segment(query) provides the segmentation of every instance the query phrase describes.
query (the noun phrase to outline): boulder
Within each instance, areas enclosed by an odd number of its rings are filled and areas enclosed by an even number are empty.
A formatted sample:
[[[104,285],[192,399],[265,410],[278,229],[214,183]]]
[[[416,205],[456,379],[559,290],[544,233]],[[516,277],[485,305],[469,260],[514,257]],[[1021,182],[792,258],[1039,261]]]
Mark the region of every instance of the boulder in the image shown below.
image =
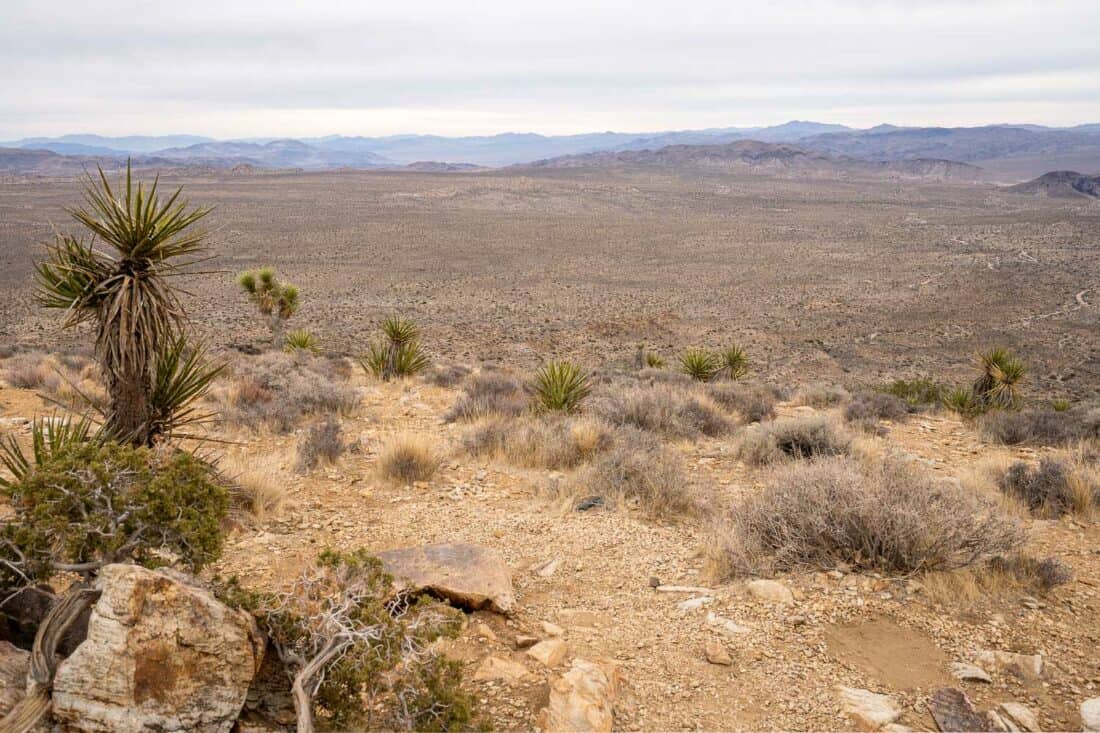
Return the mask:
[[[1001,729],[996,724],[997,719],[990,714],[978,711],[964,692],[956,688],[943,688],[936,691],[928,703],[929,710],[940,731],[991,731]]]
[[[567,645],[561,638],[552,638],[541,641],[527,650],[527,654],[541,663],[545,666],[551,668],[558,666],[565,659],[567,652]]]
[[[460,543],[427,545],[397,549],[377,553],[387,573],[393,576],[397,587],[417,592],[425,592],[449,601],[458,606],[472,610],[488,609],[507,614],[514,608],[515,600],[510,571],[499,553],[492,549],[472,544]]]
[[[204,589],[192,584],[178,574],[152,571],[135,565],[115,564],[102,568],[96,585],[102,593],[89,618],[87,638],[58,668],[53,691],[53,714],[66,730],[126,733],[145,731],[192,731],[209,733],[229,731],[242,709],[250,684],[263,658],[263,640],[250,614],[229,608]]]
[[[986,671],[974,665],[961,662],[956,662],[951,665],[952,674],[958,679],[962,681],[967,681],[988,683],[992,683],[992,679]]]
[[[860,730],[867,731],[875,731],[898,720],[902,714],[902,710],[895,700],[887,695],[874,693],[868,690],[841,686],[838,689],[844,711]]]
[[[27,678],[30,662],[30,653],[5,641],[0,641],[0,718],[5,715],[24,698],[28,680]]]
[[[1087,700],[1082,703],[1079,710],[1082,721],[1082,727],[1084,731],[1095,733],[1100,732],[1100,697],[1095,697]]]
[[[746,586],[750,594],[755,598],[769,603],[785,605],[793,604],[795,600],[792,591],[781,582],[763,579],[749,581]]]
[[[1001,702],[995,711],[1003,722],[1008,730],[1014,733],[1040,733],[1041,729],[1036,716],[1029,708],[1022,704],[1015,702]]]
[[[1041,677],[1043,668],[1043,658],[1040,654],[1030,655],[994,650],[981,650],[977,656],[977,661],[982,667],[1010,672],[1025,680],[1034,681]]]
[[[494,656],[490,656],[483,660],[475,672],[474,679],[480,681],[487,681],[500,680],[515,683],[528,674],[527,669],[521,664],[505,658]]]
[[[581,659],[575,659],[570,669],[551,684],[548,706],[539,713],[538,725],[542,733],[611,733],[614,721],[614,703],[618,692],[619,676],[617,667],[610,665],[602,665]]]

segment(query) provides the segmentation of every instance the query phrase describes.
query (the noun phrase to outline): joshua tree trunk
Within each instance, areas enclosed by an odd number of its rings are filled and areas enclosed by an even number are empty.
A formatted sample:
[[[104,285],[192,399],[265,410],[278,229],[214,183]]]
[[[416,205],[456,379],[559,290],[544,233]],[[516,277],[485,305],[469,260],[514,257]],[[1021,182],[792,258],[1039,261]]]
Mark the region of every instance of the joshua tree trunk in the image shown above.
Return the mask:
[[[284,338],[284,319],[277,314],[273,314],[270,318],[269,326],[272,336],[272,345],[276,348],[280,348]]]
[[[150,432],[152,413],[150,400],[151,387],[148,376],[144,373],[129,372],[114,376],[110,381],[109,390],[111,397],[110,409],[107,424],[110,433],[120,439],[136,445],[150,445],[152,440]]]

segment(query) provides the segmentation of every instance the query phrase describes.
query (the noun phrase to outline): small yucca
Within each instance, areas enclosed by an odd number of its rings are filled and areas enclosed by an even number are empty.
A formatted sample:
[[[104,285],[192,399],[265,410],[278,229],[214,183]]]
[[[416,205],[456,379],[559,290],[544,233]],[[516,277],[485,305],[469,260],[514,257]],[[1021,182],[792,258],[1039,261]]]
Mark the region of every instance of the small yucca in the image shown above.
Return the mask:
[[[412,321],[395,316],[390,316],[382,324],[383,340],[369,343],[367,352],[360,360],[360,364],[367,372],[380,379],[387,381],[395,377],[412,376],[424,370],[430,364],[430,360],[420,343],[418,327]]]
[[[645,356],[645,363],[647,367],[657,369],[663,369],[666,365],[665,360],[657,354],[648,351]]]
[[[544,410],[554,411],[575,412],[591,391],[590,380],[586,372],[578,366],[569,361],[549,361],[540,367],[536,373],[533,388],[538,405]]]
[[[1050,404],[1052,409],[1057,412],[1065,412],[1071,409],[1072,404],[1070,400],[1063,398],[1054,398]]]
[[[976,401],[972,390],[964,387],[957,387],[948,390],[943,394],[942,402],[945,408],[961,416],[970,416],[980,411],[981,407]]]
[[[972,388],[974,399],[984,407],[1014,409],[1019,406],[1019,384],[1027,372],[1023,361],[1013,356],[1007,348],[996,347],[986,352],[977,354],[977,364],[980,372]]]
[[[722,364],[718,356],[708,351],[700,349],[689,349],[679,356],[680,371],[699,381],[710,381],[716,376],[722,368]]]
[[[735,380],[741,379],[747,375],[749,368],[749,363],[747,355],[743,348],[735,344],[730,346],[721,352],[719,356],[720,364],[720,370],[724,375],[730,379]]]
[[[412,321],[396,316],[390,316],[383,321],[382,328],[383,334],[390,343],[396,346],[411,342],[417,339],[419,334],[418,328]]]
[[[306,329],[299,328],[286,333],[284,350],[289,353],[299,353],[303,352],[315,354],[321,352],[320,341],[316,336]]]

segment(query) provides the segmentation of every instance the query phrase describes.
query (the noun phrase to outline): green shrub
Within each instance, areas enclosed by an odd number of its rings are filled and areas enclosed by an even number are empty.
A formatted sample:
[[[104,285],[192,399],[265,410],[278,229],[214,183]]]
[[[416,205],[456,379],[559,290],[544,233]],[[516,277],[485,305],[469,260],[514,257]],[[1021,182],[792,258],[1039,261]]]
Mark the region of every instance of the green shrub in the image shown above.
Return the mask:
[[[976,402],[986,408],[1016,409],[1019,405],[1019,385],[1026,373],[1026,368],[1021,359],[1015,358],[1007,348],[996,347],[988,351],[977,355],[979,374],[973,385],[973,396]]]
[[[228,491],[215,481],[211,468],[187,452],[126,446],[111,442],[88,442],[67,447],[43,461],[18,480],[3,487],[0,492],[15,514],[0,527],[0,559],[0,576],[6,571],[21,575],[23,582],[45,580],[59,570],[73,570],[90,575],[108,563],[130,561],[149,566],[163,565],[171,555],[193,572],[219,557],[222,544],[221,522],[228,510]]]
[[[731,345],[720,353],[718,356],[720,363],[720,373],[731,380],[738,380],[743,378],[748,374],[749,368],[749,363],[747,355],[744,349],[737,345]]]
[[[716,377],[722,367],[719,357],[711,352],[705,350],[692,348],[682,353],[679,358],[680,371],[695,380],[706,382]]]
[[[666,364],[665,360],[657,354],[652,352],[647,352],[645,356],[645,367],[653,369],[661,369],[665,368]]]
[[[398,377],[412,376],[426,369],[430,365],[430,360],[419,341],[419,332],[417,326],[411,321],[398,317],[392,316],[385,319],[382,325],[383,339],[369,343],[367,352],[360,360],[361,366],[370,374],[385,381]]]
[[[568,361],[549,361],[541,366],[536,373],[533,386],[533,391],[538,405],[542,410],[549,411],[575,412],[591,392],[590,379],[586,372],[578,366]]]
[[[1051,409],[1057,412],[1066,412],[1070,410],[1072,406],[1072,404],[1070,400],[1062,398],[1051,399],[1050,405]]]
[[[877,391],[894,396],[902,400],[912,409],[941,405],[947,391],[946,386],[928,377],[917,377],[910,379],[896,379],[888,384],[878,388]]]
[[[308,330],[303,328],[299,328],[286,333],[284,350],[289,353],[303,352],[307,353],[316,354],[321,351],[320,342],[318,338]]]
[[[974,394],[972,390],[964,387],[955,387],[946,391],[943,397],[943,404],[946,409],[962,417],[971,417],[983,411],[983,405],[974,399]]]

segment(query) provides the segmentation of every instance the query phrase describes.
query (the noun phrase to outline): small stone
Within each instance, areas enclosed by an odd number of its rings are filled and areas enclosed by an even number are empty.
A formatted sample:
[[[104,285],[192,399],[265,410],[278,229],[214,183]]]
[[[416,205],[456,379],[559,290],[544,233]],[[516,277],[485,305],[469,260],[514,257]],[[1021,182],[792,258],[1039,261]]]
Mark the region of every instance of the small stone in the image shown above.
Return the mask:
[[[497,637],[490,627],[483,623],[478,622],[475,627],[475,631],[477,636],[483,639],[494,641],[497,640]]]
[[[561,558],[556,558],[544,564],[537,570],[537,574],[541,577],[551,577],[557,570],[561,563]]]
[[[1040,654],[1030,655],[994,650],[981,650],[977,656],[977,662],[984,667],[1008,671],[1026,680],[1036,680],[1041,677],[1043,668],[1043,659]]]
[[[698,609],[714,600],[714,598],[709,596],[703,596],[686,600],[678,604],[677,609],[682,613],[686,613]]]
[[[1081,704],[1079,709],[1082,722],[1083,730],[1092,733],[1100,732],[1100,696],[1086,700]]]
[[[553,637],[559,637],[563,635],[564,631],[560,626],[547,621],[541,622],[541,627],[544,633]]]
[[[952,673],[956,678],[962,681],[966,681],[992,683],[990,675],[983,669],[974,665],[962,662],[956,662],[951,665]]]
[[[708,612],[706,619],[706,624],[727,635],[738,635],[750,633],[751,629],[741,625],[730,619],[717,615],[712,612]]]
[[[887,695],[874,693],[868,690],[840,686],[838,689],[844,711],[861,730],[868,731],[875,731],[887,725],[895,722],[902,714],[902,710],[893,698]]]
[[[518,649],[526,649],[532,647],[540,641],[539,637],[527,635],[517,635],[514,640],[515,647]]]
[[[501,680],[509,682],[515,682],[523,678],[527,673],[527,669],[520,663],[497,656],[491,656],[484,659],[475,672],[474,679],[480,681]]]
[[[1016,702],[1002,702],[996,710],[1011,732],[1040,733],[1041,729],[1034,713],[1024,705]]]
[[[751,595],[756,599],[771,603],[786,605],[794,603],[794,595],[787,586],[777,581],[758,579],[749,582],[746,587]]]
[[[567,652],[567,645],[563,640],[556,638],[541,641],[536,644],[526,651],[527,654],[540,662],[545,666],[551,668],[558,666],[565,659]]]
[[[651,576],[648,582],[650,588],[656,588],[660,586],[661,582],[659,578],[655,576]]]
[[[723,644],[715,639],[709,639],[705,644],[704,650],[707,661],[712,664],[726,666],[731,666],[733,662],[732,658]]]

